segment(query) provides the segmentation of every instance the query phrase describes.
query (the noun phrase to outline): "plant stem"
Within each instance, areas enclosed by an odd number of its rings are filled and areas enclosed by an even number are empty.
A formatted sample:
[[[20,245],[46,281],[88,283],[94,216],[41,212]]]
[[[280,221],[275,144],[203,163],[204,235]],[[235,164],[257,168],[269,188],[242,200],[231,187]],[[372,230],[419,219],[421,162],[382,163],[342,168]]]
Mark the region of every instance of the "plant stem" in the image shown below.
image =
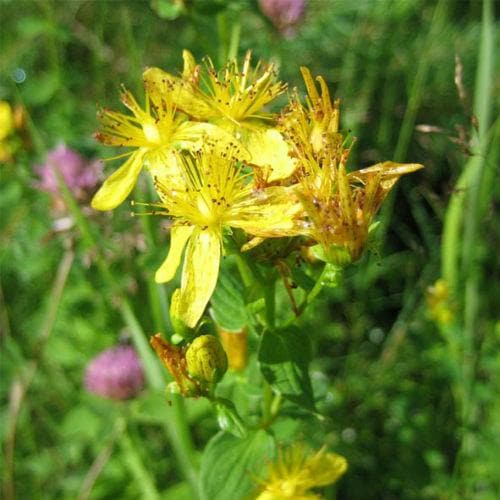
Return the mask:
[[[231,32],[229,43],[227,56],[229,60],[233,60],[237,57],[239,45],[241,29],[241,25],[239,15],[238,19],[233,22]]]
[[[298,309],[300,316],[305,310],[313,301],[319,294],[323,288],[324,284],[324,279],[328,271],[328,266],[329,265],[325,264],[323,269],[315,284],[306,296],[303,301],[300,305]]]
[[[245,286],[250,287],[255,281],[255,279],[253,271],[249,265],[244,257],[239,253],[235,253],[235,258],[238,269],[239,272]]]
[[[494,37],[493,4],[492,0],[484,0],[482,21],[481,40],[479,49],[474,104],[474,110],[478,125],[477,135],[472,129],[474,155],[467,162],[457,182],[455,191],[450,200],[445,219],[442,248],[442,275],[447,282],[455,299],[459,300],[463,312],[457,319],[457,330],[461,332],[461,359],[457,359],[457,367],[460,371],[459,380],[459,398],[460,418],[462,426],[460,447],[455,458],[454,475],[457,482],[456,491],[466,495],[467,491],[462,491],[463,479],[467,474],[463,467],[466,460],[467,441],[470,436],[469,429],[473,415],[474,400],[475,364],[479,355],[479,346],[476,345],[479,308],[480,287],[482,274],[480,257],[477,250],[481,246],[479,226],[483,209],[492,193],[484,184],[489,178],[489,168],[486,161],[491,136],[495,137],[495,128],[490,135],[489,130],[492,105],[492,92],[494,49]],[[481,199],[481,195],[486,195],[487,199]]]
[[[155,500],[160,498],[159,493],[149,472],[145,466],[139,453],[135,445],[126,429],[126,423],[123,418],[121,425],[123,427],[124,431],[121,436],[120,443],[125,460],[125,464],[129,470],[135,482],[140,488],[142,495],[140,496],[146,500]]]
[[[128,300],[117,288],[112,275],[101,254],[96,240],[86,219],[83,215],[79,206],[61,177],[59,175],[59,183],[63,197],[79,229],[86,247],[94,250],[96,254],[96,264],[103,280],[118,298],[119,303],[118,307],[124,322],[129,328],[135,346],[142,360],[148,385],[156,391],[162,391],[165,385],[165,376],[146,339],[145,334]],[[194,459],[194,450],[184,412],[183,403],[179,398],[172,397],[172,405],[170,409],[165,405],[165,428],[178,463],[184,475],[189,482],[194,493],[197,497],[197,474]]]
[[[275,308],[276,304],[275,295],[276,291],[275,286],[276,283],[273,279],[269,284],[264,287],[265,310],[267,326],[271,329],[275,329]]]
[[[409,94],[407,105],[401,126],[397,144],[393,155],[394,161],[400,162],[405,161],[413,132],[417,114],[424,92],[424,88],[430,66],[432,50],[443,29],[448,3],[446,0],[440,0],[435,8],[429,30],[422,48],[422,56],[419,60]],[[382,248],[385,241],[393,211],[397,189],[397,184],[386,198],[381,213],[381,224],[378,230],[378,237]]]

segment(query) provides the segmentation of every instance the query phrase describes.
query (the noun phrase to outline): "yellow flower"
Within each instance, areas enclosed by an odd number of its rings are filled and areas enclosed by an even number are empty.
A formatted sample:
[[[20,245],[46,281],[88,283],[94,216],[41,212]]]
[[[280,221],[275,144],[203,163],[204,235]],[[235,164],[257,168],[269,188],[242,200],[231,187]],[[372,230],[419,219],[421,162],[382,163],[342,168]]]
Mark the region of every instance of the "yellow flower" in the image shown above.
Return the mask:
[[[268,477],[261,482],[262,490],[256,498],[260,500],[277,500],[292,499],[296,500],[317,499],[321,497],[309,491],[313,488],[325,486],[336,482],[346,471],[348,466],[345,458],[337,454],[327,452],[324,447],[312,455],[307,453],[303,445],[296,444],[280,452],[277,462],[269,466]]]
[[[338,264],[344,264],[358,259],[363,251],[372,221],[386,196],[401,175],[415,171],[423,167],[418,164],[400,164],[392,162],[383,162],[362,170],[348,173],[345,167],[351,146],[346,144],[346,138],[338,131],[339,123],[339,100],[331,101],[329,92],[323,77],[318,77],[319,92],[308,69],[301,68],[308,93],[307,106],[303,105],[297,95],[293,98],[289,106],[280,118],[280,129],[289,143],[298,165],[295,175],[297,182],[297,192],[305,210],[306,218],[304,234],[321,245],[324,260]]]
[[[152,89],[146,93],[146,102],[145,109],[141,108],[131,93],[124,89],[121,95],[121,101],[132,113],[132,116],[109,110],[102,110],[101,115],[102,128],[95,137],[106,145],[135,148],[131,151],[115,158],[128,157],[127,161],[106,180],[92,200],[92,207],[99,210],[110,210],[122,203],[132,190],[144,165],[153,175],[160,172],[164,175],[176,175],[176,162],[173,148],[195,149],[200,147],[204,135],[208,133],[219,137],[223,133],[210,124],[190,122],[176,112],[176,106],[171,95],[167,93],[159,94]]]
[[[6,162],[11,160],[11,148],[9,144],[7,139],[14,129],[14,116],[13,111],[9,103],[5,101],[0,101],[0,163]]]
[[[208,144],[201,153],[178,155],[178,164],[182,182],[176,184],[169,178],[165,183],[160,176],[155,177],[155,185],[166,213],[175,219],[171,231],[171,245],[167,258],[157,272],[155,278],[157,282],[167,282],[173,278],[180,263],[185,248],[185,253],[180,292],[177,299],[175,313],[190,327],[194,327],[203,313],[215,287],[218,275],[224,227],[240,228],[252,235],[267,238],[298,232],[295,219],[300,207],[291,190],[284,187],[255,188],[251,181],[251,172],[244,173],[244,167],[237,162],[239,155],[235,145],[223,147]]]
[[[2,100],[0,103],[0,141],[2,141],[13,131],[14,127],[14,118],[12,109],[10,105],[7,101]]]
[[[361,255],[368,237],[370,226],[383,201],[401,175],[415,171],[423,167],[418,164],[401,164],[390,162],[384,162],[365,169],[347,174],[344,163],[324,165],[315,175],[304,176],[298,188],[298,194],[307,214],[309,224],[303,233],[321,244],[326,261],[339,264],[343,264],[357,260]]]
[[[194,119],[213,123],[232,134],[248,153],[250,162],[264,169],[263,175],[268,183],[289,177],[295,169],[295,163],[289,156],[288,147],[279,131],[269,125],[274,115],[264,111],[264,107],[285,91],[287,85],[276,80],[276,72],[273,63],[265,64],[259,61],[253,69],[251,65],[251,51],[247,52],[241,69],[235,60],[228,63],[221,71],[217,72],[211,60],[207,58],[203,67],[197,65],[193,57],[188,51],[183,51],[184,69],[182,77],[176,77],[158,68],[149,68],[144,75],[146,88],[151,92],[162,94],[173,94],[178,108]]]
[[[295,155],[299,157],[320,160],[325,153],[331,154],[332,150],[337,155],[342,152],[344,137],[338,132],[340,100],[331,101],[329,91],[325,81],[321,76],[317,77],[321,93],[317,89],[311,74],[308,68],[300,67],[308,94],[306,101],[307,106],[303,106],[297,94],[293,96],[289,105],[280,118],[280,128],[293,145]]]
[[[449,325],[454,320],[454,314],[453,307],[450,295],[450,291],[447,282],[443,279],[438,279],[433,285],[427,288],[426,293],[426,301],[429,317],[439,324],[444,325]]]

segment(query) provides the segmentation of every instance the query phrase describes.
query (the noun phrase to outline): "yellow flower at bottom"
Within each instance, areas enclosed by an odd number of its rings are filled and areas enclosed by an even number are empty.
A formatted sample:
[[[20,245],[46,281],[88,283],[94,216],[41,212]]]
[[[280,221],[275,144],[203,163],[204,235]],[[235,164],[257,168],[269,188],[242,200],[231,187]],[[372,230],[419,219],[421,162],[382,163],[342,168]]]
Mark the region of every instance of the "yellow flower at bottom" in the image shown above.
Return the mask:
[[[252,182],[250,171],[246,172],[236,159],[238,155],[234,145],[226,147],[210,145],[199,153],[178,155],[178,164],[181,182],[175,183],[171,177],[163,181],[161,177],[155,177],[155,186],[161,199],[166,215],[173,217],[174,221],[171,231],[171,245],[167,258],[156,273],[155,280],[160,283],[169,281],[174,277],[182,257],[185,252],[180,291],[176,300],[175,315],[190,327],[195,327],[211,297],[217,281],[223,238],[223,228],[239,228],[254,236],[264,238],[294,235],[299,233],[295,219],[301,208],[291,189],[277,186],[259,189]]]
[[[313,488],[325,486],[335,483],[346,471],[348,466],[346,459],[340,455],[328,452],[324,447],[314,454],[308,454],[304,446],[300,444],[295,444],[289,448],[281,451],[277,461],[269,466],[268,477],[261,482],[261,491],[256,500],[277,500],[292,499],[296,500],[317,499],[321,497],[309,491]]]

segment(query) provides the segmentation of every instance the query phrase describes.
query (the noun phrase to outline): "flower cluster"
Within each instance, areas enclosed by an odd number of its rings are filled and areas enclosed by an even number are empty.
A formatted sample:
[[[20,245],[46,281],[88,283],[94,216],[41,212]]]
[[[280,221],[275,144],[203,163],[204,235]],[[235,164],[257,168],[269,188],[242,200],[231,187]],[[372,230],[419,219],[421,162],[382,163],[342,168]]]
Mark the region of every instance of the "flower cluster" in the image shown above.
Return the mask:
[[[107,398],[117,400],[123,400],[131,398],[140,393],[144,386],[144,374],[141,362],[134,348],[130,346],[123,345],[108,349],[102,352],[90,362],[86,369],[85,376],[85,386],[89,392]]]
[[[76,199],[82,201],[88,198],[94,191],[99,182],[102,166],[101,162],[97,160],[88,161],[82,157],[79,153],[62,144],[48,152],[45,163],[34,167],[36,172],[40,178],[39,182],[34,183],[36,188],[56,196],[60,196],[60,182],[63,181]]]
[[[113,209],[125,200],[132,190],[142,170],[146,170],[152,179],[159,198],[156,211],[173,219],[169,253],[155,276],[157,282],[167,282],[174,277],[184,255],[180,288],[173,296],[171,309],[174,316],[192,329],[197,325],[216,286],[220,261],[227,240],[236,231],[247,236],[242,252],[272,238],[294,238],[302,245],[315,248],[317,256],[327,262],[344,263],[358,259],[363,251],[373,218],[387,194],[401,175],[419,169],[422,165],[385,162],[348,174],[346,164],[351,145],[339,130],[339,102],[331,100],[325,80],[318,76],[319,90],[308,69],[302,69],[308,96],[304,102],[295,91],[281,114],[269,113],[268,106],[286,90],[286,85],[277,80],[275,65],[259,62],[253,67],[249,51],[240,65],[234,60],[217,72],[209,58],[199,65],[188,51],[183,51],[184,67],[182,74],[176,76],[157,68],[149,68],[144,72],[145,104],[141,107],[129,91],[123,90],[121,100],[131,113],[127,115],[109,110],[101,111],[102,127],[96,137],[105,144],[130,148],[123,165],[110,176],[93,198],[92,207],[102,210]]]

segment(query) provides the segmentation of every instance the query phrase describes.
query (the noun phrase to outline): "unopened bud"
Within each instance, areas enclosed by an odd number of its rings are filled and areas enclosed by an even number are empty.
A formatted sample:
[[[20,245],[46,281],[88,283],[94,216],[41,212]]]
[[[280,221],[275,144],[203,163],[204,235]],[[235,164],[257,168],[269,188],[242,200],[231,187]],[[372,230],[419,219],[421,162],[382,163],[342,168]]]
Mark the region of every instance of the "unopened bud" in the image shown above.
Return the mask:
[[[248,342],[246,328],[239,331],[230,331],[219,328],[218,330],[222,343],[227,354],[230,369],[237,371],[243,370],[246,366],[247,362],[247,356]]]
[[[218,338],[212,335],[203,335],[196,338],[189,347],[186,353],[187,368],[190,375],[194,378],[203,383],[216,383],[220,380],[227,370],[228,364],[227,356]]]

